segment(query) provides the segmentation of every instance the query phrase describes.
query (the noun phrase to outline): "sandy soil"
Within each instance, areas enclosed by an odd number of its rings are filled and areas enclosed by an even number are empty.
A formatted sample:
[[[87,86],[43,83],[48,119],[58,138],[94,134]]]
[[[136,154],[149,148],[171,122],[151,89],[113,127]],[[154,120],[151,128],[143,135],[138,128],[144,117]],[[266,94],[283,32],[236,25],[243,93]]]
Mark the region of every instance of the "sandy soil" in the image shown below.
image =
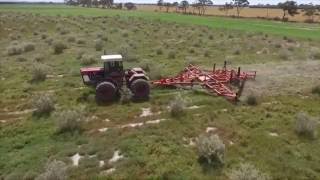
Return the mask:
[[[303,92],[310,91],[316,84],[320,85],[320,61],[311,60],[307,61],[289,61],[281,63],[276,63],[260,64],[241,66],[245,70],[257,70],[257,76],[255,81],[247,81],[243,94],[243,97],[252,93],[256,95],[277,95],[290,94],[288,95],[297,94],[302,94]]]

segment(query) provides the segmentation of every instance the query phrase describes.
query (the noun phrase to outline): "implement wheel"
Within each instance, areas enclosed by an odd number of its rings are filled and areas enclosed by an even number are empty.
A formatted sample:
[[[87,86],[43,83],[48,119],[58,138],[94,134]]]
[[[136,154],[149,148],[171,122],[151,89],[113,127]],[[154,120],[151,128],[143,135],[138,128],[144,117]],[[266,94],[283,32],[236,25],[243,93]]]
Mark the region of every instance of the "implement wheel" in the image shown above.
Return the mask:
[[[117,91],[117,90],[114,84],[106,81],[107,82],[102,82],[97,85],[96,90],[96,97],[97,101],[102,102],[109,102],[115,99]]]
[[[133,94],[133,98],[136,100],[147,100],[149,97],[150,90],[150,86],[148,82],[144,79],[135,79],[131,84],[130,88]]]

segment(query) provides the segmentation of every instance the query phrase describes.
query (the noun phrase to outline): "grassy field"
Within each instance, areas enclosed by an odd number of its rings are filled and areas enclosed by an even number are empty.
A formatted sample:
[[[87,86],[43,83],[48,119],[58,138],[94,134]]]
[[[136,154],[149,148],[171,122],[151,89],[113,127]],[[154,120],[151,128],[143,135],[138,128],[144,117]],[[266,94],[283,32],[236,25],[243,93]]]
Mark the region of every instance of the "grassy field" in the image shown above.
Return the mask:
[[[303,28],[316,28],[311,25],[287,23],[281,24],[266,21],[184,16],[180,15],[78,8],[62,6],[11,6],[0,6],[0,137],[0,179],[49,179],[47,165],[59,161],[58,175],[71,179],[232,179],[232,175],[241,164],[251,164],[255,169],[273,179],[320,179],[320,141],[318,136],[309,134],[301,135],[296,130],[297,116],[299,112],[307,113],[307,117],[297,119],[310,123],[308,132],[319,131],[320,93],[320,44],[318,37],[319,30],[310,31]],[[221,65],[226,60],[231,67],[242,66],[244,70],[259,70],[256,81],[248,82],[241,100],[238,104],[233,104],[220,97],[210,96],[198,90],[166,89],[152,88],[150,100],[146,102],[123,104],[119,101],[105,106],[96,104],[94,90],[83,85],[79,72],[79,67],[90,66],[100,66],[99,57],[105,49],[109,53],[120,53],[124,55],[126,67],[140,66],[144,68],[152,79],[177,74],[188,62],[210,70],[214,63]],[[198,153],[198,143],[193,144],[199,136],[217,134],[225,146],[224,164],[211,165],[203,162]],[[170,111],[170,106],[176,97],[182,97],[185,107],[179,116],[173,116]],[[121,152],[120,159],[114,160],[116,151]],[[71,158],[81,156],[77,165]],[[252,96],[257,100],[256,104],[247,100]],[[262,24],[275,26],[262,28]]]
[[[42,5],[38,6],[30,5],[0,5],[0,11],[7,11],[24,12],[39,13],[45,15],[57,15],[68,16],[72,15],[95,16],[114,16],[118,15],[126,17],[140,17],[151,20],[164,20],[162,21],[181,23],[193,25],[198,25],[207,26],[213,28],[240,30],[247,32],[258,32],[267,33],[284,36],[315,39],[319,40],[320,36],[320,29],[318,24],[310,25],[311,24],[288,23],[277,22],[261,20],[236,19],[219,17],[205,17],[191,16],[181,15],[173,13],[161,13],[141,11],[136,11],[132,12],[115,10],[107,10],[91,8],[90,9],[77,7],[71,7],[55,5],[47,6]]]

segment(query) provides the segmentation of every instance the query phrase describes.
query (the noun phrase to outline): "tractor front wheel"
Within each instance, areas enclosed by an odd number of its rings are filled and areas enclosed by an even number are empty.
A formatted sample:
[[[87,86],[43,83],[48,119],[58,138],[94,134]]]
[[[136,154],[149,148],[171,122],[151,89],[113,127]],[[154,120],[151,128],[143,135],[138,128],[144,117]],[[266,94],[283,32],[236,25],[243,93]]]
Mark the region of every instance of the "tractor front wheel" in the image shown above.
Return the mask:
[[[149,97],[150,90],[150,86],[148,82],[144,79],[135,79],[131,84],[130,88],[133,94],[133,98],[136,100],[147,100]]]
[[[98,84],[96,88],[96,97],[97,101],[102,102],[109,102],[115,99],[116,95],[117,92],[116,87],[113,83],[109,82],[102,82]]]

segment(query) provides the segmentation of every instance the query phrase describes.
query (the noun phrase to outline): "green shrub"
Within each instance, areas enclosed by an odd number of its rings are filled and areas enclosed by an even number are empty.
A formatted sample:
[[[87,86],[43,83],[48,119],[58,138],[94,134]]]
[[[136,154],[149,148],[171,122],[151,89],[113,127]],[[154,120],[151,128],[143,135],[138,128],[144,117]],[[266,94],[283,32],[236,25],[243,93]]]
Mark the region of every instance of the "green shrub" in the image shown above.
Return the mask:
[[[56,42],[53,47],[54,49],[54,54],[59,54],[63,53],[63,52],[67,47],[64,43],[60,42]]]
[[[289,51],[287,50],[280,50],[279,55],[280,59],[285,60],[289,60],[290,59],[290,55],[291,55]]]
[[[86,41],[82,39],[78,39],[77,42],[77,44],[86,44]]]
[[[92,55],[82,55],[80,61],[82,65],[89,65],[93,64],[97,62],[95,57]]]
[[[120,100],[121,104],[129,104],[131,101],[132,95],[131,91],[127,88],[124,88],[122,92]]]
[[[295,132],[299,135],[303,135],[313,139],[316,137],[317,133],[317,126],[318,124],[315,119],[312,118],[307,115],[308,114],[303,113],[299,113],[296,115],[295,128]]]
[[[35,64],[32,71],[32,77],[31,81],[34,82],[40,82],[45,80],[47,75],[47,68],[43,65],[39,64]]]
[[[261,172],[252,165],[247,163],[241,163],[239,167],[237,168],[232,169],[229,173],[228,176],[230,180],[269,180],[270,178],[268,175]]]
[[[176,53],[174,51],[170,51],[168,54],[168,58],[171,59],[175,59],[176,57]]]
[[[320,85],[318,85],[312,88],[312,92],[313,94],[317,94],[320,95]]]
[[[196,142],[198,153],[200,158],[204,158],[206,160],[208,164],[222,164],[224,163],[225,153],[225,147],[224,143],[220,139],[218,135],[208,134],[204,135],[199,136]]]
[[[182,99],[181,95],[176,96],[169,104],[169,107],[170,113],[172,117],[178,117],[184,114],[185,110],[186,102]]]
[[[37,180],[66,180],[68,179],[67,170],[67,166],[64,162],[55,160],[46,165],[45,171],[44,173],[39,175],[36,179]]]
[[[54,103],[52,99],[49,95],[41,94],[43,95],[34,96],[32,100],[32,104],[34,109],[35,109],[35,113],[38,115],[43,115],[50,114],[54,109]]]
[[[320,60],[320,51],[315,51],[311,52],[311,58],[316,60]]]
[[[64,133],[68,132],[72,133],[76,132],[80,132],[83,130],[82,125],[84,118],[83,112],[80,110],[66,110],[64,111],[56,112],[54,116],[55,119],[57,123],[57,128],[56,132],[60,134],[60,133]]]
[[[99,39],[100,40],[96,40],[95,45],[96,52],[97,51],[101,51],[103,48],[103,41]]]
[[[249,105],[254,106],[258,104],[257,97],[251,94],[251,95],[248,96],[246,100],[246,103]]]
[[[23,46],[24,52],[29,52],[35,50],[35,45],[32,43],[25,43]]]
[[[41,39],[44,39],[42,40],[47,39],[48,36],[46,34],[42,34],[41,37]]]
[[[73,36],[69,36],[67,39],[68,42],[72,43],[76,41],[76,38]]]
[[[162,55],[163,53],[162,49],[160,48],[159,47],[156,51],[157,56],[158,55]]]
[[[23,52],[23,48],[21,46],[15,45],[11,45],[13,46],[9,46],[7,49],[7,55],[11,56],[16,55],[18,55],[22,53]]]

